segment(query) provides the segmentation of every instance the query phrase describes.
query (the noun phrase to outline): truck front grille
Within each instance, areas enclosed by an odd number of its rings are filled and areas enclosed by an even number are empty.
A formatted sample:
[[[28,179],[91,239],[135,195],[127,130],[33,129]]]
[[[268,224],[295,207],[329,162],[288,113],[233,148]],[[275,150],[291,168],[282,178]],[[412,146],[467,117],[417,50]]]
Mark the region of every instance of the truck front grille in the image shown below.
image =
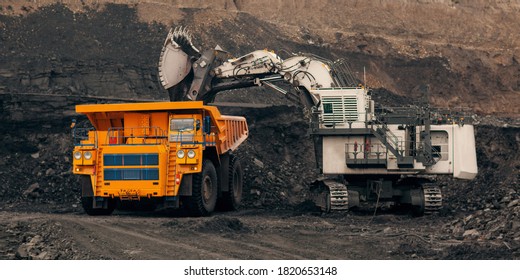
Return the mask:
[[[159,180],[159,172],[158,168],[104,168],[104,181],[130,180]]]
[[[103,157],[104,166],[133,166],[154,165],[158,165],[159,158],[157,154],[104,154]]]

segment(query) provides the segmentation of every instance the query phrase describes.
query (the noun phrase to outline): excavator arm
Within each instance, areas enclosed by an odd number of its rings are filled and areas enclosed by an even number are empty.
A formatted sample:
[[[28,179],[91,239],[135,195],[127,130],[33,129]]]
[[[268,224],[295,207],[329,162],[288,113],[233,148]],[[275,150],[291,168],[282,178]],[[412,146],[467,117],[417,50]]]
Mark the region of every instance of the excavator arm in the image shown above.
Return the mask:
[[[159,69],[160,81],[164,88],[168,90],[171,101],[201,100],[207,103],[212,102],[219,91],[257,86],[268,86],[287,95],[287,91],[272,83],[282,81],[290,85],[301,96],[303,101],[313,107],[319,103],[319,97],[311,93],[313,89],[353,86],[357,83],[344,61],[333,62],[310,54],[297,54],[287,59],[283,60],[274,52],[266,50],[257,50],[237,58],[233,57],[218,46],[213,49],[201,52],[192,44],[191,35],[185,28],[171,29],[166,39],[160,56]]]

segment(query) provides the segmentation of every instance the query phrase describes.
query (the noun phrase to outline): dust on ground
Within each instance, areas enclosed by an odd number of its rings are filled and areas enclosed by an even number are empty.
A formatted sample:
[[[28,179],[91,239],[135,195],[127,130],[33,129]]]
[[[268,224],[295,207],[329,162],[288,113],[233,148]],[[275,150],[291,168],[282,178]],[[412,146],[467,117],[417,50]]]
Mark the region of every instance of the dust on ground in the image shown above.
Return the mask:
[[[0,212],[0,224],[3,229],[1,259],[513,259],[518,258],[518,245],[509,241],[485,240],[474,238],[454,238],[450,233],[440,230],[444,223],[442,218],[430,216],[419,218],[389,214],[381,214],[375,217],[357,214],[330,214],[326,215],[296,214],[291,211],[242,210],[237,212],[222,214],[202,218],[172,217],[159,214],[118,212],[108,217],[91,217],[79,212],[56,214],[17,212]]]

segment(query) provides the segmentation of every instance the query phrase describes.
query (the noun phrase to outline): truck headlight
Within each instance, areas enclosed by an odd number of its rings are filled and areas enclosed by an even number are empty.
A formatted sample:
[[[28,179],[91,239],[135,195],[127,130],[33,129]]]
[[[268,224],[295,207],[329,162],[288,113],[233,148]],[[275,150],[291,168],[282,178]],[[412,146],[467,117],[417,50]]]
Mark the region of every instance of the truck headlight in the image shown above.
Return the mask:
[[[78,151],[75,151],[73,155],[74,159],[79,160],[81,159],[82,155],[82,153]]]
[[[92,153],[89,151],[88,151],[83,154],[85,155],[83,155],[86,160],[90,160],[92,157]]]
[[[181,159],[184,158],[185,154],[184,150],[179,150],[177,153],[177,157]]]
[[[193,158],[197,155],[196,154],[194,150],[189,150],[187,154],[188,158],[192,159]]]

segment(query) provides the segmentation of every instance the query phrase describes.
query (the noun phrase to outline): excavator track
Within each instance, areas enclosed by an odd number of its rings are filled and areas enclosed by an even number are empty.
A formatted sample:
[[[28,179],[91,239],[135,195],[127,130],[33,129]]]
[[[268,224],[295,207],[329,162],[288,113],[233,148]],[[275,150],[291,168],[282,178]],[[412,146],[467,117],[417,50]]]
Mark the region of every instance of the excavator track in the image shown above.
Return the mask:
[[[347,211],[349,208],[349,197],[348,193],[347,186],[338,182],[328,180],[324,182],[329,189],[330,207],[330,211]]]
[[[435,185],[423,185],[422,187],[423,191],[424,207],[424,214],[433,214],[438,212],[442,207],[442,195],[440,187],[439,187]]]

